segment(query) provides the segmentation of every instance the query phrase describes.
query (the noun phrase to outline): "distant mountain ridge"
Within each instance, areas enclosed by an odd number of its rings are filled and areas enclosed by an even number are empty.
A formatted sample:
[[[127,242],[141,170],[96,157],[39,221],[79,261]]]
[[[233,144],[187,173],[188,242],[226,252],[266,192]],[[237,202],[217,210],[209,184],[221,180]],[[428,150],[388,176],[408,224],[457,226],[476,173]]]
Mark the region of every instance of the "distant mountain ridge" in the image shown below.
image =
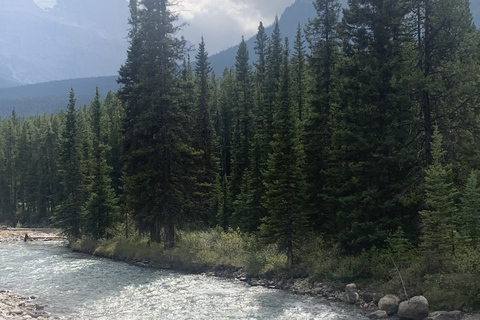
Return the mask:
[[[33,116],[37,114],[49,114],[58,113],[60,110],[65,109],[68,103],[70,89],[73,88],[75,92],[76,102],[77,107],[90,104],[95,95],[95,88],[98,86],[101,97],[104,98],[109,91],[116,92],[120,86],[116,81],[119,76],[111,76],[107,77],[99,77],[74,79],[19,86],[10,88],[0,88],[0,117],[5,117],[11,114],[14,108],[18,116]]]
[[[1,0],[0,9],[0,42],[1,46],[0,55],[0,87],[4,87],[21,84],[45,82],[55,80],[99,76],[109,76],[117,73],[120,66],[126,59],[128,19],[129,12],[127,2],[123,0],[57,0],[57,4],[53,9],[45,10],[40,8],[31,0]]]

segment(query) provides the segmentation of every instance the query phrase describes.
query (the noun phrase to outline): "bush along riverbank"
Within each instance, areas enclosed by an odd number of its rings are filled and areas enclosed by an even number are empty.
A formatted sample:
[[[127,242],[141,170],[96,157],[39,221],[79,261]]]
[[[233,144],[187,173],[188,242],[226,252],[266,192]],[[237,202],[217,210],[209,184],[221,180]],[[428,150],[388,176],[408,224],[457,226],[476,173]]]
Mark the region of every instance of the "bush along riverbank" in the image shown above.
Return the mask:
[[[165,268],[194,273],[204,273],[208,275],[237,279],[253,286],[262,286],[290,291],[296,294],[306,294],[316,297],[320,303],[331,303],[342,302],[356,306],[365,314],[373,318],[381,318],[398,314],[403,318],[417,320],[430,319],[435,320],[462,319],[480,319],[480,315],[471,313],[479,308],[480,297],[479,265],[473,261],[480,261],[480,252],[466,252],[451,259],[442,256],[442,266],[434,266],[439,270],[434,270],[415,249],[400,246],[393,239],[389,249],[378,250],[374,248],[357,256],[346,255],[336,246],[324,242],[321,238],[311,237],[298,253],[294,269],[285,269],[287,257],[278,251],[274,245],[266,245],[256,236],[230,230],[211,229],[207,231],[179,232],[175,248],[165,251],[160,244],[152,243],[140,237],[129,238],[117,237],[107,240],[94,240],[86,238],[70,242],[72,250],[124,261],[146,267]],[[437,310],[446,310],[439,313],[428,313]],[[419,306],[420,311],[410,311]]]

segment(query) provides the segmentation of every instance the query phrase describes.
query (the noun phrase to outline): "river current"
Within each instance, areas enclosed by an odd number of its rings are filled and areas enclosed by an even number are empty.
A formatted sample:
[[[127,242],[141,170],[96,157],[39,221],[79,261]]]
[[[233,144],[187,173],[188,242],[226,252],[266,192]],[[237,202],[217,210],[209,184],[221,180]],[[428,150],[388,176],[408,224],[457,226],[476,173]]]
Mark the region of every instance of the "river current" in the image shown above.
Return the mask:
[[[276,320],[318,319],[333,320],[365,320],[366,318],[351,310],[335,306],[328,306],[316,303],[312,298],[294,295],[286,292],[258,287],[251,287],[241,282],[200,275],[193,275],[172,271],[138,267],[124,263],[73,252],[58,244],[20,243],[2,244],[0,246],[0,289],[8,290],[23,296],[36,296],[39,301],[47,305],[46,310],[59,319],[146,320],[152,319],[193,320],[255,319]]]

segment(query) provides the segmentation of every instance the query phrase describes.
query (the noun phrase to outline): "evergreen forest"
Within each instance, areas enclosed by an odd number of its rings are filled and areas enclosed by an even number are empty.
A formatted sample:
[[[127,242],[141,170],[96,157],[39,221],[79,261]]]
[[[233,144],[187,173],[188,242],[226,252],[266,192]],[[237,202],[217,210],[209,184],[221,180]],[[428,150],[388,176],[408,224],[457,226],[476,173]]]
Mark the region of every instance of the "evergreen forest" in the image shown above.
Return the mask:
[[[348,0],[349,7],[342,10],[337,0],[314,0],[317,16],[305,26],[298,26],[296,39],[284,39],[276,19],[273,33],[268,37],[260,21],[256,38],[253,58],[242,38],[234,66],[217,75],[211,71],[206,42],[199,43],[194,64],[189,61],[189,50],[169,0],[130,0],[129,56],[119,72],[120,91],[101,97],[98,91],[90,105],[77,105],[73,89],[61,113],[18,119],[14,109],[10,117],[0,118],[0,220],[11,225],[60,227],[71,239],[99,240],[120,237],[145,239],[150,247],[160,244],[163,253],[177,249],[190,234],[220,233],[226,242],[238,237],[248,242],[249,249],[258,253],[266,247],[275,250],[257,272],[284,270],[342,281],[369,279],[395,291],[401,288],[395,268],[405,274],[402,292],[425,293],[436,305],[452,309],[464,306],[480,308],[480,246],[480,32],[473,24],[468,0]]]

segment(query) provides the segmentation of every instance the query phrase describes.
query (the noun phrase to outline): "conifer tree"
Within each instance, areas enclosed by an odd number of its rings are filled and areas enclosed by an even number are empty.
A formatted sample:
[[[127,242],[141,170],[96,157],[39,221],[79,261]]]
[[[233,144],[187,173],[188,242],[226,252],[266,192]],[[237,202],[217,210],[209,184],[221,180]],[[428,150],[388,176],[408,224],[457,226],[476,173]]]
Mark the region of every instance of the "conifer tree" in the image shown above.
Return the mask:
[[[246,172],[250,169],[251,161],[251,155],[253,136],[253,113],[252,115],[253,103],[252,71],[249,62],[249,55],[247,45],[243,37],[237,53],[235,66],[236,74],[236,94],[234,99],[237,99],[234,111],[233,119],[232,150],[232,171],[229,183],[229,192],[231,204],[235,204],[234,208],[234,214],[232,218],[232,222],[234,226],[239,227],[244,220],[245,208],[242,204],[244,197],[239,197],[242,191],[242,187],[247,183],[247,177]]]
[[[232,172],[232,149],[233,113],[238,101],[234,98],[238,92],[236,89],[236,81],[233,69],[225,68],[220,82],[219,103],[219,116],[217,136],[219,137],[220,181],[221,186],[219,192],[222,201],[217,212],[217,222],[224,230],[230,226],[232,210],[232,197],[231,195],[232,187],[229,182],[229,178]]]
[[[294,44],[294,50],[291,61],[292,67],[291,66],[292,78],[292,90],[293,98],[295,102],[299,121],[302,122],[305,117],[306,91],[306,57],[305,44],[304,38],[300,24],[299,24],[297,28],[296,38]]]
[[[474,44],[468,41],[477,31],[472,22],[469,1],[463,0],[416,0],[412,2],[410,27],[412,26],[411,33],[416,41],[416,54],[412,54],[412,65],[416,66],[412,75],[413,88],[416,92],[416,101],[420,107],[420,114],[422,118],[423,139],[422,143],[424,154],[424,165],[428,165],[432,161],[431,144],[434,124],[441,125],[442,128],[453,128],[444,132],[444,145],[449,151],[449,156],[455,157],[455,152],[458,141],[466,141],[465,137],[460,137],[462,132],[461,128],[470,128],[470,118],[475,117],[471,112],[473,106],[477,104],[475,89],[471,90],[470,86],[477,81],[478,72],[478,58],[471,54],[478,50],[461,48],[466,44],[471,43],[474,47],[478,46],[478,39]]]
[[[445,152],[442,146],[442,136],[437,127],[435,127],[432,144],[432,164],[425,169],[425,202],[426,208],[419,213],[422,219],[422,247],[427,257],[435,258],[435,261],[441,262],[446,254],[454,253],[455,249],[455,216],[457,212],[455,201],[457,192],[453,183],[453,174],[450,166],[444,163]]]
[[[303,171],[303,150],[299,139],[297,122],[290,94],[289,53],[288,40],[285,41],[282,67],[273,125],[273,139],[271,143],[271,150],[268,161],[268,169],[265,175],[266,192],[263,202],[268,214],[264,219],[260,229],[264,237],[278,244],[279,249],[287,254],[287,268],[291,268],[294,262],[294,250],[307,228],[307,215],[304,209],[305,194],[305,175]]]
[[[125,108],[124,131],[124,154],[126,155],[124,171],[124,189],[127,207],[137,222],[140,231],[149,231],[151,241],[160,242],[163,233],[164,248],[169,249],[174,246],[175,225],[184,220],[186,209],[191,203],[191,197],[194,187],[188,169],[193,160],[195,151],[192,147],[188,117],[182,108],[182,92],[178,86],[177,71],[177,63],[182,60],[184,42],[175,37],[178,28],[172,25],[176,18],[168,8],[170,4],[168,0],[144,0],[139,2],[132,0],[130,4],[131,13],[130,22],[131,28],[129,36],[130,46],[126,63],[121,68],[119,82],[124,84],[118,94]]]
[[[212,70],[208,61],[208,53],[205,48],[205,43],[202,37],[196,57],[196,64],[195,71],[197,90],[197,101],[198,109],[196,115],[197,129],[195,135],[197,142],[194,146],[201,151],[200,162],[197,181],[198,187],[197,193],[199,200],[197,209],[204,222],[212,222],[211,210],[214,193],[216,188],[217,160],[214,153],[214,145],[216,141],[215,132],[212,125],[209,102],[210,101],[209,75]]]
[[[331,119],[331,140],[327,166],[328,170],[324,175],[326,182],[323,189],[327,209],[333,211],[332,217],[336,217],[337,236],[346,249],[358,252],[373,245],[381,246],[388,235],[401,227],[408,236],[416,235],[417,231],[412,223],[418,216],[415,204],[401,199],[417,178],[413,172],[417,165],[416,151],[410,147],[412,136],[408,128],[415,120],[404,79],[409,69],[404,48],[409,46],[411,39],[403,36],[406,31],[406,16],[409,10],[408,1],[375,1],[349,0],[349,9],[344,11],[342,25],[344,61],[340,69],[341,82],[338,82],[338,100]]]
[[[119,208],[117,205],[117,199],[114,190],[111,185],[111,180],[108,174],[111,169],[107,164],[106,157],[106,153],[107,147],[104,142],[104,136],[105,134],[102,123],[102,110],[98,88],[97,86],[95,97],[91,104],[93,140],[92,187],[90,197],[87,199],[85,207],[85,233],[96,239],[104,238],[108,232],[112,233],[112,227],[119,217]]]
[[[329,205],[325,203],[323,192],[325,185],[325,176],[327,151],[331,143],[331,126],[332,106],[334,102],[334,89],[338,76],[335,72],[339,58],[339,36],[337,31],[339,17],[340,5],[337,0],[318,0],[313,3],[318,15],[307,24],[305,31],[306,38],[310,51],[308,58],[308,75],[310,80],[308,91],[309,98],[304,121],[304,131],[302,139],[305,147],[307,182],[309,186],[309,193],[308,202],[310,206],[310,213],[312,221],[320,228],[324,227],[328,229],[332,226],[324,226],[325,222],[333,220],[329,217]],[[296,53],[300,49],[297,44]]]
[[[67,108],[65,125],[62,136],[62,142],[60,162],[60,174],[63,188],[59,204],[55,209],[54,215],[52,217],[52,222],[63,230],[63,232],[74,239],[78,239],[81,235],[82,227],[83,223],[81,214],[82,208],[82,190],[81,153],[77,133],[77,115],[75,94],[72,88],[69,95],[69,102]]]

